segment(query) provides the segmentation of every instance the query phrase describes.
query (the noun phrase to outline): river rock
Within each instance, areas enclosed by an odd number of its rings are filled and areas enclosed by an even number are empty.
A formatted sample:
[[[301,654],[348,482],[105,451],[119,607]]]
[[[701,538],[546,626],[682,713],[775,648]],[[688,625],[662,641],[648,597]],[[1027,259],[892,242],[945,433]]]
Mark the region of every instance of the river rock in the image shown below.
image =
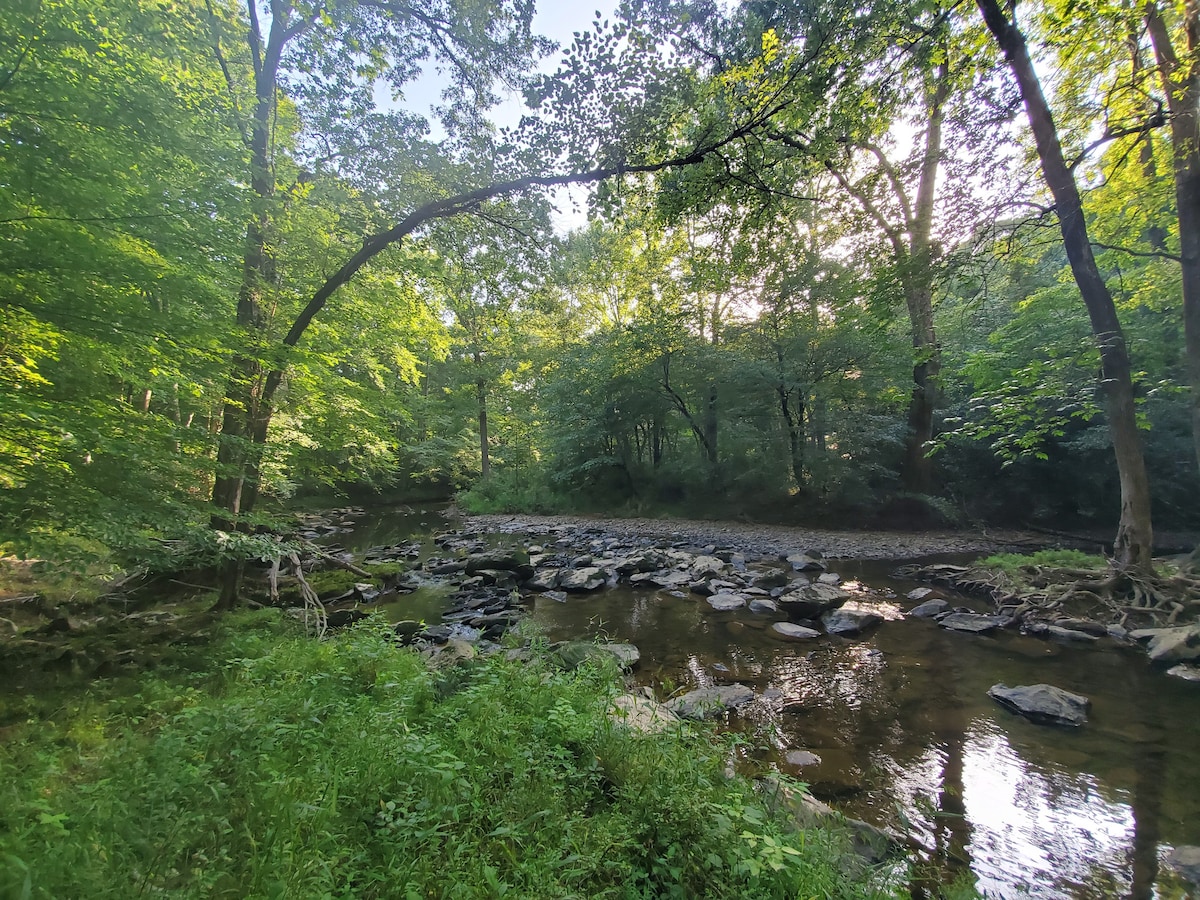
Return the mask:
[[[934,618],[949,609],[949,604],[946,600],[934,598],[926,601],[920,604],[909,611],[908,615],[912,617],[921,618]]]
[[[629,576],[639,573],[648,573],[661,568],[661,560],[653,555],[644,553],[629,556],[615,561],[614,567],[620,575]]]
[[[1009,687],[1003,684],[996,684],[989,689],[988,695],[1005,707],[1024,716],[1039,724],[1059,724],[1077,727],[1087,722],[1087,711],[1091,700],[1081,695],[1075,694],[1047,684]]]
[[[719,717],[727,710],[745,705],[754,699],[754,693],[751,688],[740,684],[731,684],[697,689],[667,702],[666,707],[675,714],[683,718],[698,720]]]
[[[744,607],[746,604],[746,599],[742,595],[733,593],[719,593],[711,596],[707,598],[707,602],[714,610],[721,611],[730,611]]]
[[[704,555],[696,558],[690,568],[691,574],[696,578],[700,579],[720,576],[725,572],[725,563],[717,557],[708,555]]]
[[[794,571],[802,572],[807,571],[822,571],[826,568],[823,562],[819,557],[806,553],[790,554],[785,557],[786,561],[791,564]]]
[[[1192,625],[1167,628],[1140,629],[1130,633],[1135,640],[1148,640],[1148,653],[1151,661],[1162,663],[1188,662],[1200,658],[1200,626]]]
[[[844,604],[851,596],[848,592],[836,586],[818,583],[805,585],[794,591],[782,595],[777,599],[781,607],[790,614],[803,619],[813,619]]]
[[[785,571],[779,569],[754,574],[751,580],[751,586],[768,590],[773,588],[786,586],[789,580],[788,575]]]
[[[820,756],[810,751],[802,750],[791,750],[786,753],[785,758],[788,764],[799,767],[820,765],[822,761]]]
[[[679,717],[665,706],[651,699],[631,694],[615,697],[609,716],[612,721],[639,732],[647,734],[664,732],[678,726],[680,722]]]
[[[934,591],[930,588],[926,587],[919,587],[911,591],[906,595],[907,599],[915,602],[923,600],[930,595]]]
[[[999,626],[1002,621],[1000,617],[970,613],[957,612],[944,617],[939,620],[939,624],[945,629],[968,633],[984,633],[992,630]]]
[[[809,640],[820,637],[820,631],[788,622],[776,622],[771,626],[771,630],[776,636],[786,640],[795,641]]]
[[[525,587],[533,591],[545,592],[554,590],[558,584],[561,570],[558,568],[545,568],[537,570],[531,578],[526,582]]]
[[[1195,888],[1200,888],[1200,846],[1181,845],[1172,849],[1165,858],[1166,865],[1191,886]]]
[[[1047,637],[1064,642],[1087,643],[1093,643],[1099,640],[1097,636],[1081,631],[1052,624],[1047,626],[1046,631]]]
[[[607,580],[606,575],[602,569],[589,566],[581,568],[560,571],[558,579],[558,587],[565,591],[578,593],[594,591],[604,586]]]
[[[637,647],[631,644],[611,643],[595,643],[587,641],[569,641],[559,645],[555,649],[556,656],[568,670],[573,670],[589,661],[598,661],[610,658],[614,659],[622,669],[632,669],[640,660],[640,652]]]
[[[533,573],[526,571],[529,565],[529,554],[518,548],[506,548],[470,554],[465,561],[465,571],[469,574],[475,574],[481,570],[505,570],[515,572],[523,572],[525,577]]]
[[[819,584],[832,585],[836,586],[842,581],[841,576],[836,573],[831,573],[827,572],[818,576],[817,581]]]
[[[776,601],[768,598],[756,597],[749,601],[748,607],[751,612],[758,613],[777,613],[779,608]]]
[[[1174,666],[1167,670],[1166,674],[1186,681],[1195,682],[1200,682],[1200,667],[1193,665],[1181,663]]]
[[[783,808],[792,815],[797,826],[805,830],[831,826],[841,826],[847,829],[851,837],[851,847],[855,854],[873,866],[902,852],[902,844],[893,836],[884,830],[865,822],[847,817],[803,791],[783,784],[775,777],[769,776],[762,781],[766,801],[774,808]]]
[[[824,613],[820,618],[827,633],[833,635],[854,636],[884,621],[881,615],[866,609],[845,607]]]

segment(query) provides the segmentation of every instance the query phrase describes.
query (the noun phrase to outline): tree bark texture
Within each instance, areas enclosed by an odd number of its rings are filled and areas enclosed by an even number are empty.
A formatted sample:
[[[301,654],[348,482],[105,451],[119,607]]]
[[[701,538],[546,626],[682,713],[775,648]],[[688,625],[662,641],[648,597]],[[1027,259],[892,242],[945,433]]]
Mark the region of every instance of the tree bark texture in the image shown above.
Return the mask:
[[[1183,300],[1186,364],[1190,390],[1190,412],[1198,476],[1200,476],[1200,1],[1190,0],[1185,4],[1184,35],[1185,62],[1181,63],[1168,29],[1155,0],[1146,4],[1145,20],[1168,103],[1180,247]]]
[[[1024,35],[1004,14],[997,0],[976,0],[986,24],[997,41],[1017,81],[1035,141],[1046,184],[1054,198],[1064,247],[1076,282],[1086,306],[1101,359],[1101,384],[1120,482],[1121,512],[1113,553],[1119,568],[1152,570],[1152,532],[1150,496],[1137,420],[1128,350],[1112,297],[1101,275],[1092,252],[1081,200],[1072,171],[1065,160],[1056,126],[1029,55]]]

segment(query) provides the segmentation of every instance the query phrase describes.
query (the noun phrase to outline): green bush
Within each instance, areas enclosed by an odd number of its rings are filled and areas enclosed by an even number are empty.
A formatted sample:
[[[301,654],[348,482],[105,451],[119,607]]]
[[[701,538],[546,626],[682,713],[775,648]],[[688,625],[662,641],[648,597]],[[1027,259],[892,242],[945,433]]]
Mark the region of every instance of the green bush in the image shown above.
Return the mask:
[[[80,705],[55,720],[15,725],[0,757],[0,896],[123,897],[138,894],[186,897],[845,897],[870,895],[871,887],[842,875],[837,837],[793,830],[760,803],[749,782],[722,774],[729,748],[704,729],[646,738],[611,723],[605,712],[618,684],[615,670],[587,666],[568,674],[540,661],[510,661],[501,656],[440,672],[429,669],[419,655],[393,646],[386,630],[371,624],[324,643],[244,627],[222,650],[234,657],[215,684],[199,678],[146,678],[137,697]]]
[[[1071,549],[1045,549],[1029,554],[997,554],[982,559],[977,565],[983,568],[999,570],[1011,575],[1026,567],[1085,569],[1094,569],[1101,570],[1107,568],[1107,562],[1103,557]]]

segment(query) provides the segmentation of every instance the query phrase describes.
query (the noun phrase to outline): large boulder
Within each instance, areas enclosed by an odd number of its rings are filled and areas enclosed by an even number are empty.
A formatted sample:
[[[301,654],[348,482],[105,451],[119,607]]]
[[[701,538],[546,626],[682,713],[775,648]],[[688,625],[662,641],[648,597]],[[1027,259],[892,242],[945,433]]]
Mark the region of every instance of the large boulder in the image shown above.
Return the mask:
[[[1192,888],[1200,889],[1200,847],[1191,845],[1180,845],[1173,848],[1167,855],[1165,861],[1167,866],[1177,874]],[[1187,896],[1195,896],[1193,893]]]
[[[665,706],[650,699],[631,694],[615,697],[609,715],[612,721],[644,734],[660,733],[678,726],[680,722],[679,717]]]
[[[714,610],[721,611],[730,611],[744,607],[746,604],[746,598],[740,594],[732,593],[718,593],[707,598],[707,602]]]
[[[564,591],[579,593],[594,591],[604,586],[607,580],[607,576],[603,569],[591,566],[580,568],[560,571],[557,586]]]
[[[1148,641],[1147,651],[1151,660],[1157,663],[1172,664],[1200,659],[1200,626],[1191,625],[1166,628],[1140,629],[1130,633],[1133,638],[1140,641]]]
[[[557,568],[542,568],[537,570],[531,578],[525,583],[525,587],[534,591],[544,592],[554,590],[558,584],[561,569]]]
[[[691,574],[698,579],[716,577],[722,575],[725,571],[726,565],[722,560],[714,556],[703,555],[696,558],[690,568]]]
[[[923,618],[933,618],[945,612],[949,609],[949,603],[945,600],[936,598],[927,600],[910,610],[908,614],[910,617]]]
[[[821,558],[816,553],[810,552],[792,554],[785,557],[786,561],[791,565],[794,571],[824,571],[825,565]]]
[[[745,685],[732,684],[697,689],[667,702],[665,706],[675,714],[683,718],[698,720],[721,717],[728,709],[737,708],[754,700],[754,691]]]
[[[784,594],[777,598],[780,608],[790,614],[803,619],[815,619],[824,613],[838,608],[850,599],[851,595],[840,587],[817,583],[805,585],[794,591]]]
[[[1003,684],[997,684],[988,690],[988,695],[1005,707],[1039,724],[1058,724],[1077,727],[1087,722],[1087,711],[1091,700],[1081,695],[1075,694],[1047,684],[1009,687]]]
[[[505,548],[470,554],[465,561],[465,571],[472,576],[481,570],[503,570],[515,572],[523,577],[527,577],[533,573],[529,565],[529,554],[523,550],[518,548]]]
[[[631,644],[609,643],[597,643],[586,641],[568,641],[555,647],[555,653],[565,668],[573,670],[590,661],[597,662],[614,659],[620,667],[627,670],[635,667],[640,660],[640,652],[637,647]]]
[[[882,622],[883,618],[879,614],[868,609],[856,607],[844,607],[824,613],[821,617],[821,621],[827,633],[832,635],[849,636],[855,636]]]

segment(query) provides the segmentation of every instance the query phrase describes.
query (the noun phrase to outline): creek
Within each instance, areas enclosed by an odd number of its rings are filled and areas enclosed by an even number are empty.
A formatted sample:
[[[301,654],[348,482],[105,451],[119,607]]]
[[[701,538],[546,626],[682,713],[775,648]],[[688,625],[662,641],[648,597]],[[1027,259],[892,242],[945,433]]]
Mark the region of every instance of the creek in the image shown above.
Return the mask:
[[[1144,653],[1103,640],[1091,646],[1065,645],[1011,632],[977,635],[948,632],[929,620],[903,617],[908,592],[921,585],[891,574],[901,562],[830,560],[846,587],[884,613],[887,620],[861,638],[824,637],[814,642],[783,642],[768,627],[781,616],[715,611],[694,594],[620,587],[559,599],[537,594],[525,607],[550,641],[596,637],[636,644],[642,657],[632,677],[662,700],[685,689],[738,682],[753,688],[758,698],[729,722],[747,736],[739,764],[752,773],[773,767],[810,784],[813,794],[843,812],[903,835],[937,882],[969,869],[980,890],[992,897],[1181,897],[1189,895],[1163,863],[1172,847],[1200,843],[1200,685],[1168,676],[1148,663]],[[987,689],[1000,681],[1008,685],[1046,683],[1087,696],[1092,704],[1087,724],[1077,729],[1036,725],[989,700]],[[425,540],[446,524],[438,516],[424,512],[395,518],[381,512],[341,543],[358,549],[388,541]],[[420,590],[390,602],[385,611],[395,619],[437,617],[444,593]],[[952,604],[983,609],[977,600],[940,591]],[[520,536],[492,535],[489,542],[516,542]]]

